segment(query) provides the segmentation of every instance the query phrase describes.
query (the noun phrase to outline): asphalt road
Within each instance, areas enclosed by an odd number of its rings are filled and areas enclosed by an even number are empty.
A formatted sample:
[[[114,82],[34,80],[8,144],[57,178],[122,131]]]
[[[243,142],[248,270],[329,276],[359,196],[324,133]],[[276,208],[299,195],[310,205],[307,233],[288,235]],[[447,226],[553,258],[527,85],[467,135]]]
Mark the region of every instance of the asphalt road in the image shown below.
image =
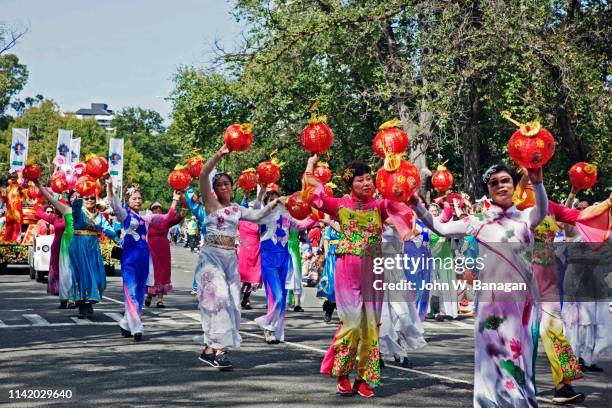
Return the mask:
[[[165,299],[166,309],[146,308],[144,312],[145,340],[140,343],[121,337],[116,321],[123,312],[120,277],[109,277],[104,301],[95,308],[95,315],[84,321],[78,321],[75,310],[57,310],[58,299],[46,295],[45,286],[30,280],[27,275],[0,275],[0,405],[15,406],[144,406],[300,406],[356,406],[467,407],[472,406],[473,352],[472,320],[437,322],[427,320],[425,324],[427,347],[410,353],[414,364],[412,369],[396,366],[389,360],[383,371],[383,385],[376,390],[378,397],[368,400],[358,397],[342,397],[335,394],[335,381],[318,374],[321,359],[335,332],[337,320],[327,325],[322,320],[321,302],[314,297],[314,289],[306,288],[305,313],[288,312],[286,324],[286,342],[276,345],[265,345],[261,330],[251,321],[264,312],[265,302],[262,290],[252,296],[253,310],[244,312],[242,328],[243,348],[230,354],[235,367],[233,372],[220,372],[201,363],[197,359],[201,348],[193,339],[201,332],[196,302],[190,291],[197,254],[180,247],[173,247],[173,292]],[[588,373],[586,378],[575,387],[589,395],[581,407],[612,407],[612,362],[608,360],[600,364],[606,371],[601,374]],[[552,382],[545,355],[541,349],[537,367],[537,380],[541,406],[551,406]],[[72,398],[42,399],[14,399],[17,390],[71,390]]]

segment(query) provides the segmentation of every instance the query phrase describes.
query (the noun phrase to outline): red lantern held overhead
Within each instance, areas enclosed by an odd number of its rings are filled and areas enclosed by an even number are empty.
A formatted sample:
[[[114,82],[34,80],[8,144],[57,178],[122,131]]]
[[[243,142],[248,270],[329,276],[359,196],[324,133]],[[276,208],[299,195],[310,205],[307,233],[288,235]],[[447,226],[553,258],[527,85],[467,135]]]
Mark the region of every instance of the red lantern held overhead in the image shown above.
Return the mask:
[[[54,174],[51,178],[51,187],[52,191],[58,194],[60,194],[64,192],[69,189],[69,186],[64,175],[62,174],[56,173],[58,174]]]
[[[450,171],[449,172],[443,163],[437,167],[437,171],[433,175],[431,181],[434,187],[438,192],[443,193],[449,190],[452,186],[454,178]]]
[[[197,155],[187,160],[186,163],[187,170],[190,176],[195,179],[199,177],[201,173],[204,166],[204,162],[203,158],[199,155]]]
[[[303,200],[301,192],[296,192],[289,197],[287,201],[286,208],[290,215],[295,219],[302,220],[308,217],[311,213],[311,208],[308,203]]]
[[[597,166],[584,162],[580,162],[575,164],[570,168],[569,172],[569,176],[571,184],[575,187],[579,189],[583,190],[591,188],[594,184],[597,178]]]
[[[27,164],[22,171],[22,175],[25,180],[28,180],[35,181],[39,179],[42,171],[40,167],[36,164],[32,163],[33,164]]]
[[[257,174],[261,183],[268,184],[277,182],[280,178],[281,175],[280,170],[281,167],[284,163],[279,162],[275,156],[276,154],[276,150],[270,154],[271,160],[266,162],[260,163],[257,168]]]
[[[313,172],[315,177],[316,178],[322,183],[327,183],[332,177],[332,173],[329,167],[328,163],[322,162],[318,162],[316,167]]]
[[[309,109],[310,115],[307,126],[302,131],[300,135],[300,142],[303,148],[312,154],[321,154],[327,151],[333,142],[334,137],[331,129],[327,124],[327,117],[324,115],[317,115],[316,111],[319,103],[319,101],[315,101]]]
[[[224,141],[230,151],[238,151],[240,152],[248,150],[251,146],[253,141],[252,128],[252,124],[248,123],[243,124],[233,124],[227,128],[224,134]]]
[[[547,163],[553,155],[555,150],[555,140],[549,131],[541,127],[540,122],[536,120],[523,124],[511,118],[509,112],[506,111],[501,113],[503,117],[519,127],[519,130],[514,133],[509,140],[508,145],[508,152],[515,163],[529,169],[537,168],[541,167]]]
[[[81,197],[91,196],[92,195],[96,195],[97,190],[96,185],[96,180],[92,177],[88,175],[84,175],[79,177],[74,187]]]
[[[174,190],[179,191],[185,190],[191,183],[192,180],[187,169],[182,166],[177,165],[173,171],[171,171],[168,177],[168,181],[170,185]]]
[[[420,185],[420,175],[418,169],[411,163],[403,160],[396,159],[396,162],[385,160],[385,165],[378,170],[376,178],[376,187],[384,197],[391,200],[403,202],[413,195]]]
[[[248,192],[256,188],[259,180],[256,170],[253,167],[248,169],[244,170],[237,180],[237,186],[242,189],[246,192]]]
[[[101,177],[108,172],[109,166],[107,161],[105,158],[98,156],[93,156],[88,159],[85,168],[85,172],[89,175],[97,179]]]
[[[396,120],[392,120],[382,124],[379,128],[379,131],[376,135],[373,141],[373,148],[376,154],[380,157],[385,158],[386,153],[399,154],[406,152],[409,147],[409,138],[406,132],[402,131],[400,121]]]

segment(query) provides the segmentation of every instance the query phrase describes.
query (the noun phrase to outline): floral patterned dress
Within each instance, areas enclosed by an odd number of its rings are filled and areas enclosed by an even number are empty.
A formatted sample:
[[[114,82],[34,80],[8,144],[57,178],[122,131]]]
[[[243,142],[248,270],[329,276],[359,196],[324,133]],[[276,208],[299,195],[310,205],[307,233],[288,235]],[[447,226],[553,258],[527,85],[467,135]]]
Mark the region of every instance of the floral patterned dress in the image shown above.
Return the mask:
[[[533,240],[533,231],[547,214],[547,197],[542,183],[533,187],[536,195],[536,207],[523,211],[517,210],[514,206],[505,210],[494,205],[484,213],[471,215],[460,220],[442,223],[432,217],[421,203],[417,208],[417,214],[429,228],[440,235],[452,237],[464,237],[472,234],[480,245],[480,255],[483,265],[479,272],[479,283],[488,284],[477,291],[478,307],[475,329],[474,407],[537,407],[534,371],[537,337],[538,307],[537,302],[538,294],[528,249]],[[514,290],[508,292],[497,285],[516,285]]]
[[[314,187],[312,206],[326,213],[337,217],[341,227],[336,254],[335,295],[340,323],[332,343],[325,355],[319,372],[334,377],[349,375],[356,367],[358,378],[377,386],[380,382],[380,358],[379,329],[383,291],[373,289],[373,281],[381,278],[373,273],[373,258],[381,255],[382,224],[387,217],[392,218],[395,226],[405,234],[410,231],[413,218],[413,212],[405,205],[381,199],[371,199],[361,200],[352,195],[347,195],[341,198],[328,197],[325,193],[323,186],[312,176],[306,173],[304,177],[307,184]]]
[[[206,216],[206,235],[204,244],[201,250],[196,268],[196,277],[198,281],[198,299],[202,325],[203,335],[202,341],[204,345],[217,349],[223,349],[227,347],[239,348],[241,340],[239,332],[241,310],[240,275],[238,271],[238,262],[235,245],[238,229],[239,220],[258,222],[264,219],[273,209],[272,204],[257,210],[242,207],[234,203],[227,207],[220,208]]]

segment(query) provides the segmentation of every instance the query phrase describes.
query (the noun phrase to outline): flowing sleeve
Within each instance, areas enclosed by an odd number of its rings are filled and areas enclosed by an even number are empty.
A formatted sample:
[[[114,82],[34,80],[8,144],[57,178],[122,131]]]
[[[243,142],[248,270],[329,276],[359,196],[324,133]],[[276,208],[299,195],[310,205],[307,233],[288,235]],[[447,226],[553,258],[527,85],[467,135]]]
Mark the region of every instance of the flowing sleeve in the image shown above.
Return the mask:
[[[203,225],[205,223],[206,215],[204,208],[199,202],[199,201],[195,199],[195,193],[193,188],[189,187],[185,192],[185,200],[187,207],[196,218],[198,219],[199,223]]]
[[[441,236],[457,237],[458,238],[468,235],[468,224],[465,220],[469,219],[471,216],[466,217],[463,220],[451,221],[444,223],[432,216],[427,210],[422,203],[419,203],[416,208],[416,214],[430,230]]]
[[[123,223],[127,217],[127,213],[126,209],[122,206],[117,195],[115,195],[110,201],[111,208],[112,208],[117,218],[118,219]],[[105,220],[107,224],[109,223]]]
[[[176,212],[175,216],[171,219],[169,223],[169,227],[171,227],[178,224],[184,219],[184,215],[177,211]]]
[[[96,221],[95,221],[97,229],[101,231],[104,235],[111,239],[113,239],[117,236],[115,231],[107,220],[100,214],[99,213],[96,217]],[[114,213],[117,214],[117,212]]]
[[[306,186],[305,190],[308,194],[312,194],[314,198],[310,204],[313,207],[323,212],[333,216],[337,216],[339,210],[342,202],[342,198],[329,197],[326,193],[323,184],[313,176],[305,174],[303,178]]]
[[[318,225],[318,221],[311,216],[310,216],[303,220],[298,220],[291,217],[291,221],[290,230],[294,230],[301,231],[311,228],[312,228],[317,225]]]
[[[524,210],[528,212],[528,217],[530,229],[533,230],[539,225],[546,216],[548,212],[548,201],[546,192],[544,188],[543,183],[533,184],[533,188],[535,195],[535,201],[536,199],[535,207],[526,210]]]
[[[576,209],[572,209],[561,205],[553,201],[548,200],[548,206],[549,212],[552,213],[557,221],[566,223],[574,226],[580,214],[580,211]]]
[[[176,209],[171,207],[166,214],[156,214],[150,213],[142,215],[141,214],[141,218],[146,222],[153,225],[157,226],[161,226],[163,224],[167,224],[169,228],[171,222],[175,217],[176,213]]]
[[[415,219],[414,213],[409,206],[404,203],[384,199],[379,202],[379,211],[384,222],[388,218],[392,221],[399,236],[404,240],[411,236]]]
[[[278,219],[279,211],[275,211],[276,206],[272,203],[270,203],[264,207],[260,209],[252,209],[243,207],[239,207],[241,215],[241,220],[253,222],[259,224],[266,224],[270,222],[274,222]]]

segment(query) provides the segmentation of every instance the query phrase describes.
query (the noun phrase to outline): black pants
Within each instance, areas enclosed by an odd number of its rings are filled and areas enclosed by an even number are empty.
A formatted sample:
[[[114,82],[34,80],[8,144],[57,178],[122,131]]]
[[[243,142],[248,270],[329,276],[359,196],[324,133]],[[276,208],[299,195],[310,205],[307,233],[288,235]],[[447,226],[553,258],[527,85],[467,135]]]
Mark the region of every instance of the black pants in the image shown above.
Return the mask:
[[[197,235],[189,235],[188,238],[188,244],[191,251],[194,251],[197,241]]]

